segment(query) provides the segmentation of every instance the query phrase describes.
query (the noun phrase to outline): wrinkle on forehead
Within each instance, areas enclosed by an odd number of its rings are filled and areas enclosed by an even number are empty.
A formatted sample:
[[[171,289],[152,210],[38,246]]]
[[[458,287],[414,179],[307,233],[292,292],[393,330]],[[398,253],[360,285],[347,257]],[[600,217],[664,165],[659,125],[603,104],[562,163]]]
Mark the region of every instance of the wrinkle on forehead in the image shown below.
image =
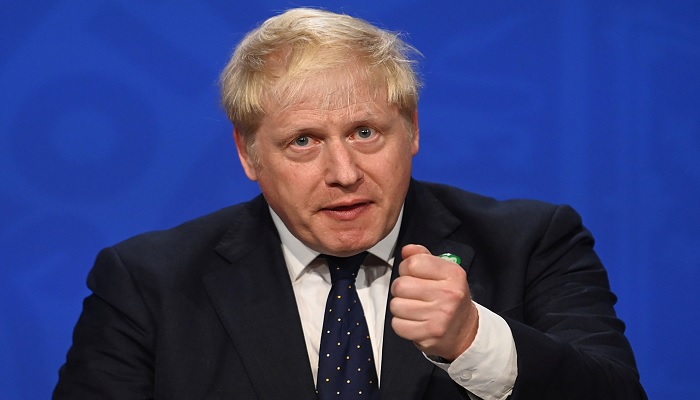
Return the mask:
[[[265,100],[265,107],[268,112],[273,110],[280,112],[303,105],[304,108],[331,111],[346,109],[349,113],[354,111],[359,103],[374,103],[387,101],[387,84],[376,78],[365,68],[354,65],[348,68],[336,68],[302,76],[280,78],[274,85]]]

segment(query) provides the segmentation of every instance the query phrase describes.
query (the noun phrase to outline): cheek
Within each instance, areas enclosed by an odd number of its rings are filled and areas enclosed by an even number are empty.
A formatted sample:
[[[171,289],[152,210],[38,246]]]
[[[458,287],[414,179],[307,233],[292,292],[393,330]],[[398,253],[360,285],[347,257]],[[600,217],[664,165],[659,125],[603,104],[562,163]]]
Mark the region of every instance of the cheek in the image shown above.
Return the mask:
[[[305,174],[302,169],[287,166],[283,168],[264,168],[258,171],[258,182],[263,193],[270,203],[276,207],[290,207],[297,208],[303,206],[306,201],[311,195],[309,192],[310,183],[309,174]],[[293,208],[285,211],[294,212]]]

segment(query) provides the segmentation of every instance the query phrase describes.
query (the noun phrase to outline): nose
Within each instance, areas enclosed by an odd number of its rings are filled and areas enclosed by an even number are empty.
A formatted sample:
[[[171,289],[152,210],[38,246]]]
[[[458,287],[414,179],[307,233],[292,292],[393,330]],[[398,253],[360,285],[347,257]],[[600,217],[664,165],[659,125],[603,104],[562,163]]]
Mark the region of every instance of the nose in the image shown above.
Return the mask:
[[[357,153],[353,150],[350,144],[340,141],[326,142],[326,169],[325,180],[327,185],[332,186],[351,187],[364,178],[364,172],[360,169],[356,162]]]

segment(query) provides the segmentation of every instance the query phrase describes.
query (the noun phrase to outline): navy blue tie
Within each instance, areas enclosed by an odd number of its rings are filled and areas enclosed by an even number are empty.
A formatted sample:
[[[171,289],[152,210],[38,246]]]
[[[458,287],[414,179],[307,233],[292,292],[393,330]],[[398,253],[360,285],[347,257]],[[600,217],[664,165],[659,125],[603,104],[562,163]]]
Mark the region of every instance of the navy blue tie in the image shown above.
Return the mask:
[[[363,310],[355,286],[355,280],[361,264],[368,253],[364,252],[351,257],[341,257],[327,256],[332,283],[326,306],[320,345],[317,384],[317,391],[319,400],[340,399],[379,399],[378,381],[370,337]]]

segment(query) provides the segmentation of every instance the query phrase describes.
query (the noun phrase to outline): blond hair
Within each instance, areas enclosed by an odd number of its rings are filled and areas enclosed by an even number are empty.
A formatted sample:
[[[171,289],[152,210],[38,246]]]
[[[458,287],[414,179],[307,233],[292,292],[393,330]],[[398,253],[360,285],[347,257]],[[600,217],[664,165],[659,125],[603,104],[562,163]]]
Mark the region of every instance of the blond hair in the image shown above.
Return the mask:
[[[325,72],[341,69],[347,79],[346,85],[351,91],[355,80],[363,79],[376,91],[383,91],[389,104],[396,106],[404,117],[411,120],[417,107],[420,82],[415,69],[415,56],[420,54],[417,50],[403,41],[399,34],[378,28],[361,19],[317,9],[298,8],[289,10],[267,20],[259,27],[248,34],[237,47],[230,61],[221,74],[222,103],[230,119],[244,138],[248,146],[253,146],[255,132],[270,102],[289,105],[301,100],[307,81]],[[357,66],[350,73],[345,74],[348,65]],[[337,88],[328,87],[328,97]]]

